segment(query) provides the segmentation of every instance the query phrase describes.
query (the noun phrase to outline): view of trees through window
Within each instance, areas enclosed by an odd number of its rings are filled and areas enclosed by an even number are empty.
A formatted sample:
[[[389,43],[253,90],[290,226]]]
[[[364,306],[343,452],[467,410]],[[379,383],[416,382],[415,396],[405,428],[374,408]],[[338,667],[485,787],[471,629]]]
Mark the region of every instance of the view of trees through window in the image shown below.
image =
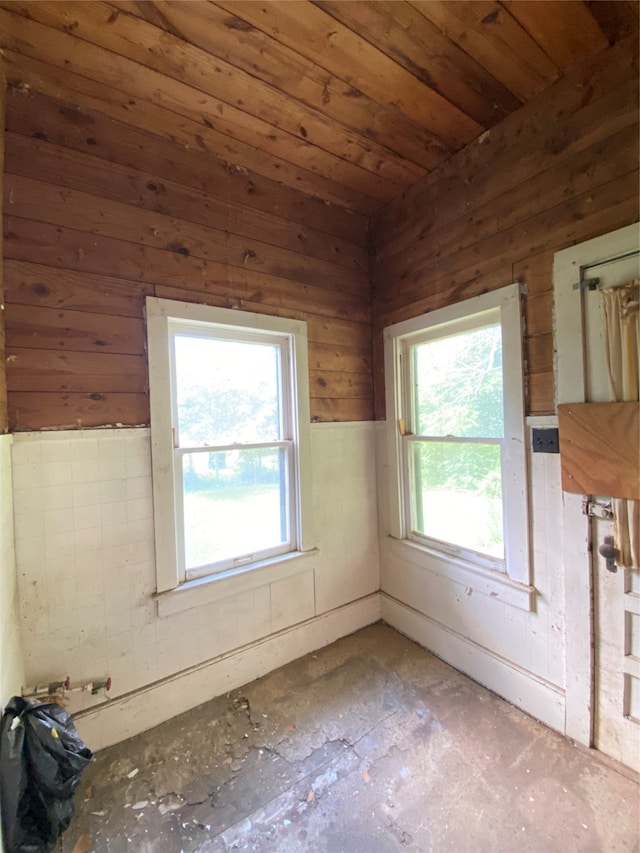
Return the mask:
[[[268,444],[282,440],[280,345],[274,344],[176,334],[174,338],[178,435],[182,461],[185,565],[187,570],[263,551],[287,541],[287,454],[284,448]],[[243,443],[267,445],[259,447],[242,447]]]
[[[409,468],[412,480],[412,529],[420,534],[502,559],[504,555],[501,468],[501,440],[503,436],[503,387],[501,330],[499,323],[412,345],[414,413],[416,439],[409,439],[410,451]]]

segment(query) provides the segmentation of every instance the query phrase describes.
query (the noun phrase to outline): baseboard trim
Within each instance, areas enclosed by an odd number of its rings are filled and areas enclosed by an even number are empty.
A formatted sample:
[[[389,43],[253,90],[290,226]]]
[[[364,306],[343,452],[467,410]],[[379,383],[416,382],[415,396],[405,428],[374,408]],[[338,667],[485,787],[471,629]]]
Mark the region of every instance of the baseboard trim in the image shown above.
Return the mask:
[[[380,596],[378,592],[293,626],[256,642],[215,658],[121,697],[79,713],[73,717],[83,741],[95,751],[117,743],[148,730],[202,703],[254,680],[277,668],[310,652],[314,651],[381,619]]]
[[[385,622],[418,643],[455,668],[554,730],[564,734],[565,712],[565,696],[561,689],[483,648],[416,610],[392,597],[381,593],[382,618]]]

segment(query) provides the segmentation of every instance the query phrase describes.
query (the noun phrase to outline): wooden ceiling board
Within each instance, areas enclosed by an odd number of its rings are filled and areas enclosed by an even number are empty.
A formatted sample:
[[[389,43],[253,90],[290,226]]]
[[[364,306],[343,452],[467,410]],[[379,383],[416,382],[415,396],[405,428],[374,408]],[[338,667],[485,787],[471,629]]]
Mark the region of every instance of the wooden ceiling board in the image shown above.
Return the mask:
[[[412,0],[412,4],[429,20],[441,29],[521,100],[528,100],[545,88],[559,76],[559,69],[532,37],[528,34],[500,3],[489,0],[475,0],[469,3],[446,0]]]
[[[389,105],[379,103],[354,90],[349,84],[320,68],[301,54],[278,42],[242,18],[229,13],[215,4],[192,0],[176,3],[165,0],[154,2],[137,2],[133,0],[124,0],[111,5],[150,22],[163,20],[168,31],[198,46],[212,55],[235,65],[254,77],[280,90],[288,96],[321,112],[371,144],[373,151],[378,144],[382,157],[375,164],[375,171],[387,170],[386,157],[399,155],[407,169],[429,170],[449,155],[451,151],[424,128],[412,122]],[[299,132],[312,141],[308,127],[301,125]]]
[[[562,83],[511,116],[476,143],[458,152],[445,164],[375,214],[375,230],[381,234],[394,232],[394,244],[410,246],[413,240],[424,236],[423,227],[428,220],[424,199],[430,195],[430,188],[437,186],[447,200],[446,209],[429,208],[429,216],[445,221],[451,210],[466,202],[467,211],[487,203],[509,188],[518,187],[524,170],[532,173],[549,168],[563,152],[574,153],[606,137],[611,132],[638,123],[638,39],[626,39],[611,49],[608,63],[602,63],[596,56],[584,65],[581,79],[568,70]],[[525,153],[513,144],[515,139],[538,135],[538,145],[528,147]],[[608,114],[605,123],[602,119],[605,99]],[[498,161],[500,165],[497,181],[495,165]],[[491,147],[492,157],[487,156],[486,148]],[[589,80],[587,88],[579,79]],[[550,114],[556,117],[554,122],[549,121]]]
[[[615,44],[620,40],[630,36],[637,36],[640,29],[640,3],[636,0],[617,0],[613,2],[609,0],[587,0],[586,5],[593,16],[607,36],[610,44]]]
[[[29,16],[19,17],[14,28],[34,46],[30,54],[59,68],[65,68],[86,77],[92,77],[137,99],[149,102],[224,134],[246,145],[258,144],[261,150],[363,195],[371,195],[374,199],[385,200],[396,194],[398,187],[378,176],[367,173],[364,169],[290,134],[266,120],[263,113],[276,110],[273,106],[256,109],[255,115],[220,100],[218,91],[212,96],[195,86],[193,77],[209,81],[210,88],[248,94],[252,81],[227,68],[224,75],[218,64],[212,70],[210,61],[196,67],[196,49],[179,41],[173,58],[171,50],[163,50],[162,43],[174,38],[127,15],[117,16],[110,26],[104,26],[112,10],[92,1],[83,12],[83,30],[87,30],[87,40],[66,34],[67,26],[77,30],[64,16],[65,3],[35,3],[15,4]],[[189,82],[185,83],[157,67],[179,62]],[[41,24],[59,29],[54,38],[44,39]],[[120,20],[137,25],[123,34]],[[106,11],[105,20],[93,20],[94,11]],[[147,28],[152,31],[150,44],[146,44]],[[6,14],[0,11],[0,28]],[[135,41],[136,33],[141,41],[140,45]],[[153,59],[160,52],[161,60]]]
[[[50,26],[71,32],[78,38],[148,67],[201,93],[212,96],[216,103],[202,105],[202,111],[214,126],[230,111],[235,120],[246,125],[242,116],[254,117],[290,136],[271,141],[285,152],[287,145],[305,149],[306,168],[310,168],[314,156],[321,155],[311,169],[327,176],[331,174],[346,185],[351,182],[355,189],[365,179],[370,187],[376,187],[375,197],[385,198],[399,185],[419,179],[425,171],[338,124],[321,111],[296,102],[278,89],[261,81],[217,56],[213,64],[211,54],[189,42],[132,16],[120,12],[107,4],[95,1],[90,3],[81,16],[76,15],[77,4],[64,2],[15,4],[13,8]],[[372,175],[361,175],[367,169]],[[191,16],[193,10],[184,10]]]
[[[315,4],[339,21],[357,31],[371,43],[486,128],[490,127],[520,106],[519,100],[439,29],[409,4],[387,0],[315,0]]]
[[[585,4],[577,0],[502,0],[502,4],[559,67],[565,68],[582,59],[595,54],[609,46],[607,37]]]
[[[480,125],[432,89],[423,85],[419,80],[355,33],[306,0],[291,0],[287,2],[265,3],[260,0],[232,0],[218,5],[241,17],[294,49],[304,46],[304,52],[319,66],[335,74],[375,100],[393,104],[414,121],[431,128],[432,132],[445,142],[458,147],[467,143],[481,132]]]
[[[310,195],[357,212],[368,213],[380,205],[374,198],[348,189],[334,181],[322,179],[308,170],[300,169],[286,160],[235,139],[216,130],[140,99],[133,100],[127,92],[95,81],[84,76],[29,58],[23,53],[4,50],[4,57],[8,83],[18,89],[22,87],[54,98],[66,100],[72,111],[74,106],[100,113],[183,147],[217,159],[239,170],[251,169],[263,176],[285,184]],[[2,23],[2,14],[0,10],[0,27]]]
[[[0,41],[11,90],[55,100],[69,124],[56,144],[86,151],[89,144],[112,145],[87,129],[100,126],[102,116],[125,137],[142,134],[161,148],[171,146],[212,163],[214,170],[242,173],[248,184],[280,185],[342,210],[368,216],[431,176],[432,171],[558,79],[569,66],[637,30],[638,3],[567,0],[477,0],[470,2],[431,0],[220,0],[216,2],[65,0],[0,0]],[[110,152],[123,166],[122,152]],[[70,129],[74,119],[78,126],[75,137]]]

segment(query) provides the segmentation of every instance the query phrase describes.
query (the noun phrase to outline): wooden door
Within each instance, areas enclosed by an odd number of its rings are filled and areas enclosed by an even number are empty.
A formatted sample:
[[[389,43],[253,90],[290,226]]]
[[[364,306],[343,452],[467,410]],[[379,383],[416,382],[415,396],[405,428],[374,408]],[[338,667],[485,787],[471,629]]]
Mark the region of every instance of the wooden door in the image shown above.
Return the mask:
[[[640,771],[640,570],[612,570],[598,550],[607,536],[613,536],[613,523],[607,516],[608,495],[578,496],[564,493],[564,516],[567,634],[567,733],[635,769]],[[558,403],[583,402],[605,402],[609,399],[600,288],[620,285],[640,276],[638,227],[631,227],[558,253],[554,267],[556,311],[557,393]],[[585,506],[591,515],[584,515]]]

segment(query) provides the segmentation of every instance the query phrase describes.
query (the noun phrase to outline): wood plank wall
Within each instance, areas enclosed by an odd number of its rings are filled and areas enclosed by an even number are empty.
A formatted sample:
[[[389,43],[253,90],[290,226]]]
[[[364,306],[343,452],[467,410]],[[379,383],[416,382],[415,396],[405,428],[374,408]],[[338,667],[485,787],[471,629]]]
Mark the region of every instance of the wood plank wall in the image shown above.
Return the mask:
[[[370,298],[365,218],[224,162],[93,111],[35,91],[14,81],[7,91],[5,202],[5,261],[9,422],[11,430],[149,423],[148,385],[143,308],[146,294],[307,320],[308,326],[312,418],[317,421],[367,420],[372,418],[371,340]]]
[[[519,280],[528,288],[525,296],[527,409],[532,415],[554,412],[552,309],[552,262],[556,251],[638,220],[638,42],[636,36],[571,69],[563,79],[455,156],[372,218],[371,236],[374,336],[375,417],[385,418],[382,329],[388,325]]]

